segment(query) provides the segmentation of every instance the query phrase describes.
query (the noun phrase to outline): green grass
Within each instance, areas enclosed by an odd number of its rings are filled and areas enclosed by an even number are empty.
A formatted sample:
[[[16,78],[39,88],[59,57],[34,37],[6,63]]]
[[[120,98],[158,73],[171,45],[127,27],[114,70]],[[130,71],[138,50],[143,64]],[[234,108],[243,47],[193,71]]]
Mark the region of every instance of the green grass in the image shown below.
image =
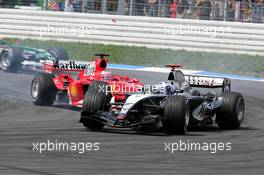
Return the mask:
[[[32,47],[42,48],[59,47],[57,46],[66,48],[71,58],[81,60],[90,60],[94,54],[100,52],[104,52],[110,54],[109,59],[111,63],[117,63],[137,65],[152,66],[163,66],[164,64],[173,63],[183,64],[185,69],[191,69],[209,71],[225,73],[229,73],[252,76],[260,77],[264,77],[264,57],[262,56],[239,55],[235,54],[205,53],[206,52],[191,52],[182,50],[178,51],[167,49],[151,49],[143,47],[131,47],[111,45],[93,44],[77,43],[50,41],[29,40],[23,40],[23,44]],[[6,39],[9,43],[14,43],[16,39]]]

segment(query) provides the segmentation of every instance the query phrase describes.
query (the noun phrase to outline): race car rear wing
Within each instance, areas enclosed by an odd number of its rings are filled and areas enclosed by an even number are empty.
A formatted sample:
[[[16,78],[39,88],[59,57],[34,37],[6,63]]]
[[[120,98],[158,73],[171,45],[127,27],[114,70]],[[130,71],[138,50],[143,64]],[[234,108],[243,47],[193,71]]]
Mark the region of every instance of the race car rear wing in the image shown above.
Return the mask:
[[[171,72],[169,73],[168,80],[172,81],[185,82],[187,81],[191,87],[210,88],[222,88],[222,92],[231,90],[231,80],[227,78],[217,77],[206,76],[194,75],[182,74],[184,73],[180,70],[175,69],[177,68],[181,68],[183,66],[179,64],[167,64],[166,67],[170,67],[171,68]]]
[[[106,69],[108,60],[106,60],[103,58],[97,58],[93,61],[85,61],[67,60],[69,61],[63,60],[54,61],[48,60],[44,61],[44,72],[48,73],[52,73],[55,71],[67,71],[71,72],[71,71],[75,72],[79,72],[85,70],[85,74],[88,75],[92,75],[96,73],[99,73],[105,70]]]
[[[71,72],[72,71],[77,72],[81,71],[85,69],[94,63],[92,62],[88,62],[72,60],[61,60],[55,61],[49,60],[45,60],[44,63],[44,72],[47,73],[53,73],[55,71],[67,71]]]
[[[222,91],[230,91],[231,89],[231,80],[227,78],[215,77],[204,76],[188,75],[185,74],[185,79],[189,82],[191,87],[211,88],[222,88]]]

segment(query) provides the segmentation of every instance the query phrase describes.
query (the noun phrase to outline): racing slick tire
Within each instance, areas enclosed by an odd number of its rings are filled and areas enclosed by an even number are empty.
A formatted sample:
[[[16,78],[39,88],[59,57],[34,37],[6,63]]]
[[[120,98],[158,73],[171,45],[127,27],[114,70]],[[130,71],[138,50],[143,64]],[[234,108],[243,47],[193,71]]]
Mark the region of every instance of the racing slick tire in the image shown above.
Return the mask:
[[[56,60],[69,60],[69,57],[67,52],[65,48],[59,47],[55,47],[57,48],[51,48],[47,50],[50,54],[56,58]]]
[[[52,78],[54,78],[54,75],[52,74],[40,73],[35,75],[31,83],[31,97],[32,101],[35,105],[48,106],[52,105],[56,98],[57,91],[56,87],[53,82]]]
[[[219,127],[219,128],[224,129],[239,129],[244,118],[244,110],[245,106],[243,97],[240,93],[234,92],[225,92],[221,94],[221,97],[223,97],[223,104],[218,111],[216,115],[216,120]]]
[[[21,62],[19,58],[19,54],[17,49],[7,49],[9,50],[4,50],[0,56],[0,69],[1,69],[5,72],[16,73],[21,67]]]
[[[84,97],[83,104],[83,111],[84,111],[88,114],[92,114],[100,110],[101,111],[107,111],[109,108],[110,107],[108,102],[109,102],[111,98],[109,94],[105,93],[107,92],[105,91],[108,86],[108,84],[107,82],[99,81],[93,81],[86,92]],[[92,119],[81,118],[81,122],[85,127],[90,129],[93,130],[98,129],[102,129],[104,126],[104,124]]]
[[[165,104],[164,115],[164,119],[163,123],[165,130],[167,134],[172,134],[183,135],[187,132],[188,124],[189,124],[190,110],[189,103],[186,97],[184,96],[176,95],[178,96],[169,96],[166,101]]]

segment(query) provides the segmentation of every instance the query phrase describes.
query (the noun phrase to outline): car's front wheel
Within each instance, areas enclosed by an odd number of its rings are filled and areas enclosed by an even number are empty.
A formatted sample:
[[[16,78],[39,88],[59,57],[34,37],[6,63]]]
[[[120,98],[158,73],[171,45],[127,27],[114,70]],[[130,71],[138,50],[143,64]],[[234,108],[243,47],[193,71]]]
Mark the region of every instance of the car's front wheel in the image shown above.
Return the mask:
[[[109,104],[110,98],[109,94],[105,91],[108,86],[109,86],[107,82],[99,81],[95,81],[91,83],[88,89],[85,94],[83,102],[83,112],[84,110],[86,114],[92,114],[98,111],[107,111],[109,108]],[[81,122],[85,127],[93,130],[96,129],[102,129],[104,126],[105,125],[99,122],[94,119],[81,118]],[[91,117],[93,115],[89,116]]]
[[[31,83],[31,96],[32,102],[36,105],[41,105],[48,106],[52,105],[55,100],[57,92],[56,86],[54,84],[52,78],[54,78],[54,75],[50,74],[41,73],[35,75]]]
[[[166,133],[171,134],[183,135],[187,132],[188,124],[189,126],[190,109],[188,101],[186,97],[184,96],[169,96],[167,99],[165,104],[163,124],[165,129]]]
[[[217,122],[219,127],[223,129],[239,129],[244,118],[244,110],[245,106],[243,97],[240,93],[234,92],[223,92],[221,96],[223,99],[223,103],[216,115]]]

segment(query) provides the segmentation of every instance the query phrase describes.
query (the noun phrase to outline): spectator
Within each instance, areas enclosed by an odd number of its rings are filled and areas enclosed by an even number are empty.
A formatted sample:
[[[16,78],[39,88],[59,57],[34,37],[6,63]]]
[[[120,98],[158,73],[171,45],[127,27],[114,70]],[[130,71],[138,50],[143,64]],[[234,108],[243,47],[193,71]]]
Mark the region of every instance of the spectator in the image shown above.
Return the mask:
[[[177,16],[177,0],[173,0],[173,1],[170,5],[170,18],[176,18]]]
[[[64,11],[67,12],[72,12],[73,10],[73,0],[65,0],[65,6]]]
[[[128,0],[123,1],[125,2],[124,7],[125,11],[124,9],[124,15],[131,15],[133,14],[129,14],[129,5]]]
[[[59,0],[58,7],[59,7],[59,11],[64,11],[65,4],[64,6],[63,0]]]
[[[192,16],[195,12],[195,10],[196,6],[195,8],[196,4],[196,0],[189,0],[189,11]]]
[[[213,6],[212,11],[212,15],[213,19],[218,20],[223,20],[224,14],[224,0],[215,0]]]
[[[156,17],[158,14],[158,0],[150,0],[148,1],[150,6],[149,12],[149,16]]]
[[[133,10],[130,15],[141,16],[145,15],[143,14],[144,8],[147,4],[148,6],[148,1],[144,0],[132,0],[132,1],[130,0],[129,5],[129,7],[131,2],[132,2],[133,8],[132,8]]]
[[[252,8],[253,12],[252,17],[252,22],[257,23],[261,22],[262,16],[263,4],[264,0],[251,0]]]
[[[143,9],[145,17],[146,16],[156,17],[158,14],[158,0],[146,0],[145,3],[144,9]]]
[[[233,21],[235,16],[236,3],[235,0],[227,0],[226,5],[226,19],[224,20],[229,21]]]
[[[241,17],[243,22],[247,22],[250,21],[251,13],[252,11],[250,5],[249,0],[242,0],[241,5]]]
[[[212,16],[215,17],[212,19],[219,20],[220,20],[220,4],[219,3],[215,3],[214,5],[213,12]]]
[[[177,17],[180,18],[184,18],[186,15],[189,8],[189,5],[188,0],[179,0],[178,4],[177,5]]]
[[[148,0],[145,0],[144,3],[143,14],[144,16],[148,16],[149,7]]]
[[[160,3],[161,1],[160,8],[160,12],[159,16],[164,17],[168,17],[169,18],[171,14],[170,13],[170,5],[173,0],[161,0]]]
[[[79,0],[72,0],[72,8],[73,12],[78,12],[79,10]]]
[[[201,0],[197,3],[197,7],[200,9],[199,18],[199,19],[204,20],[210,20],[210,17],[212,9],[212,5],[210,0]]]
[[[235,17],[235,21],[239,21],[241,17],[241,13],[240,15],[241,9],[241,1],[243,0],[235,0],[235,15],[234,19]]]
[[[57,0],[48,0],[48,6],[49,10],[55,11],[59,11],[59,7],[57,2],[55,1]]]

